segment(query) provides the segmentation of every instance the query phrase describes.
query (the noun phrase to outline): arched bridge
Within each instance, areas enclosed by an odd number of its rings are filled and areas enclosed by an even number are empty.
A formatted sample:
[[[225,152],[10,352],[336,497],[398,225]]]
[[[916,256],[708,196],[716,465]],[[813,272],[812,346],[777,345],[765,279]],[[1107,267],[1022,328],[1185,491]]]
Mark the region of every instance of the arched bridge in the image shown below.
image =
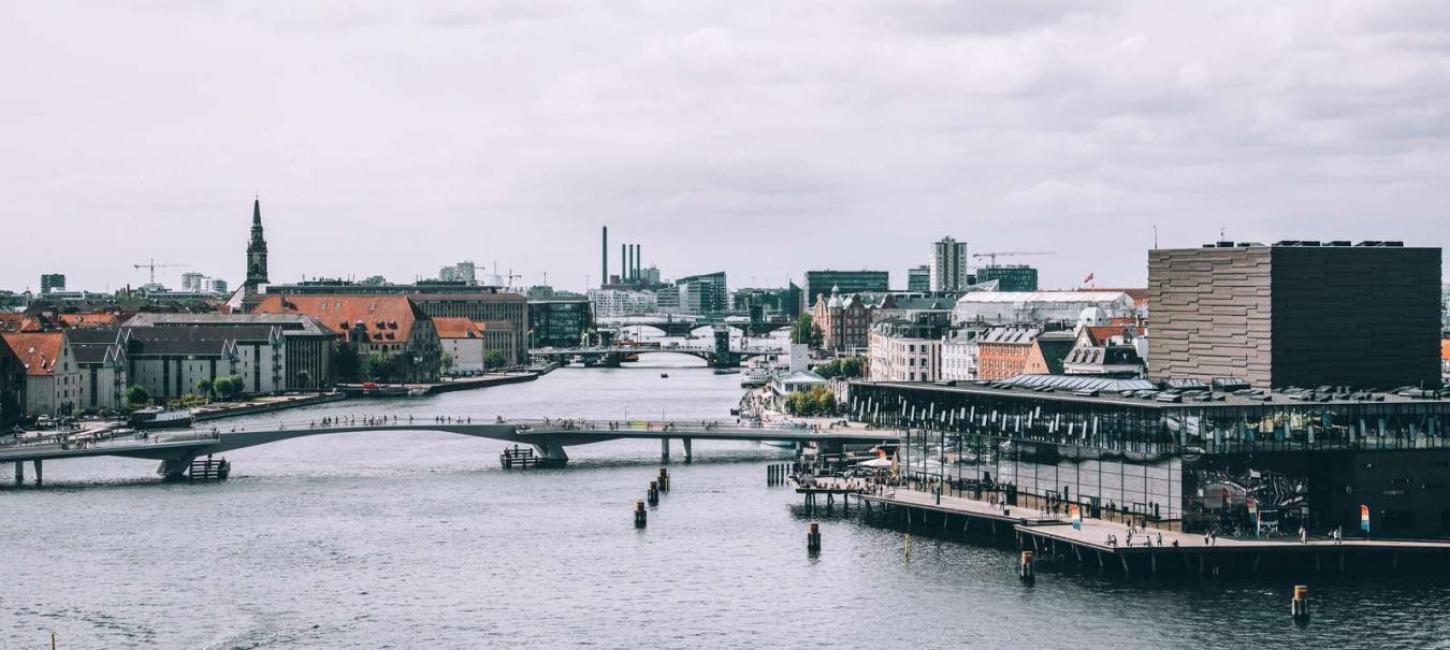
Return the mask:
[[[390,418],[378,417],[317,421],[277,422],[262,428],[242,428],[153,432],[148,435],[128,434],[81,447],[58,444],[28,444],[0,447],[0,462],[15,463],[17,484],[23,479],[23,462],[33,462],[38,483],[41,479],[42,461],[104,456],[114,456],[162,461],[157,473],[168,478],[182,477],[195,458],[302,437],[342,433],[397,431],[438,431],[504,441],[532,447],[549,464],[561,465],[569,460],[564,447],[622,439],[660,439],[663,460],[669,460],[670,439],[680,439],[686,462],[691,461],[693,439],[771,442],[811,442],[834,446],[846,443],[874,444],[898,442],[902,434],[895,430],[870,430],[860,427],[820,427],[781,425],[752,426],[719,421],[630,420],[626,421],[562,420],[502,420],[476,423],[456,418]]]
[[[706,316],[662,314],[608,317],[599,318],[596,322],[600,327],[615,328],[648,327],[660,330],[667,336],[683,336],[703,327],[720,326],[728,327],[752,334],[759,335],[790,327],[792,323],[788,318],[776,317],[753,321],[747,316]]]

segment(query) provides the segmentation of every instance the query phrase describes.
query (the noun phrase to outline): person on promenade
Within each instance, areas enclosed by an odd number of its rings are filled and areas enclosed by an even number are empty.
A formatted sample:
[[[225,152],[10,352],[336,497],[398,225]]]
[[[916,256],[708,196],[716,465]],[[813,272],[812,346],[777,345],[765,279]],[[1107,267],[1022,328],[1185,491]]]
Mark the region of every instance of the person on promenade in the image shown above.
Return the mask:
[[[1307,544],[1307,531],[1304,526],[1300,525],[1298,532],[1301,544]]]

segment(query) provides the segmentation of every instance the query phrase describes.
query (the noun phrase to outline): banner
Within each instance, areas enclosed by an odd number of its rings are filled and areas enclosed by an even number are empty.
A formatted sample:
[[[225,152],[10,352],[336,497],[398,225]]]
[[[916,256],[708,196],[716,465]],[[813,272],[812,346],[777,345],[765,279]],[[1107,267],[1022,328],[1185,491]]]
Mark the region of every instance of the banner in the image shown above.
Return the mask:
[[[1075,504],[1069,504],[1069,511],[1070,517],[1074,530],[1081,530],[1082,524],[1082,519],[1079,506]]]
[[[1368,506],[1362,504],[1360,507],[1360,527],[1362,532],[1369,535],[1370,529],[1370,511]]]

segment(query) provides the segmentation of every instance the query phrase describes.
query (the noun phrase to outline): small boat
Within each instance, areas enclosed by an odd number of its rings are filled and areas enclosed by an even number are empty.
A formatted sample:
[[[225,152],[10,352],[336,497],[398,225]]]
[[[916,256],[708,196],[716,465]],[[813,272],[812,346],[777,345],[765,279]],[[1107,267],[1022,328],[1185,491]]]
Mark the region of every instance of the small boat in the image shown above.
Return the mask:
[[[661,373],[660,377],[663,378],[669,378],[669,375],[666,373]]]

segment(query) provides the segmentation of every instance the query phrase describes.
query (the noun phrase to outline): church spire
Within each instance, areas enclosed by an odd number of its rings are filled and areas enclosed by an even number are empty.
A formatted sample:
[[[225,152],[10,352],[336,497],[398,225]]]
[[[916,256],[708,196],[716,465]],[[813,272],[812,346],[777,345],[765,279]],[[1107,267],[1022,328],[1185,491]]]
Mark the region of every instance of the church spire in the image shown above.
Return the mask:
[[[267,247],[260,215],[260,202],[259,197],[254,197],[253,216],[249,243],[247,247],[247,269],[245,286],[252,288],[268,283]]]

